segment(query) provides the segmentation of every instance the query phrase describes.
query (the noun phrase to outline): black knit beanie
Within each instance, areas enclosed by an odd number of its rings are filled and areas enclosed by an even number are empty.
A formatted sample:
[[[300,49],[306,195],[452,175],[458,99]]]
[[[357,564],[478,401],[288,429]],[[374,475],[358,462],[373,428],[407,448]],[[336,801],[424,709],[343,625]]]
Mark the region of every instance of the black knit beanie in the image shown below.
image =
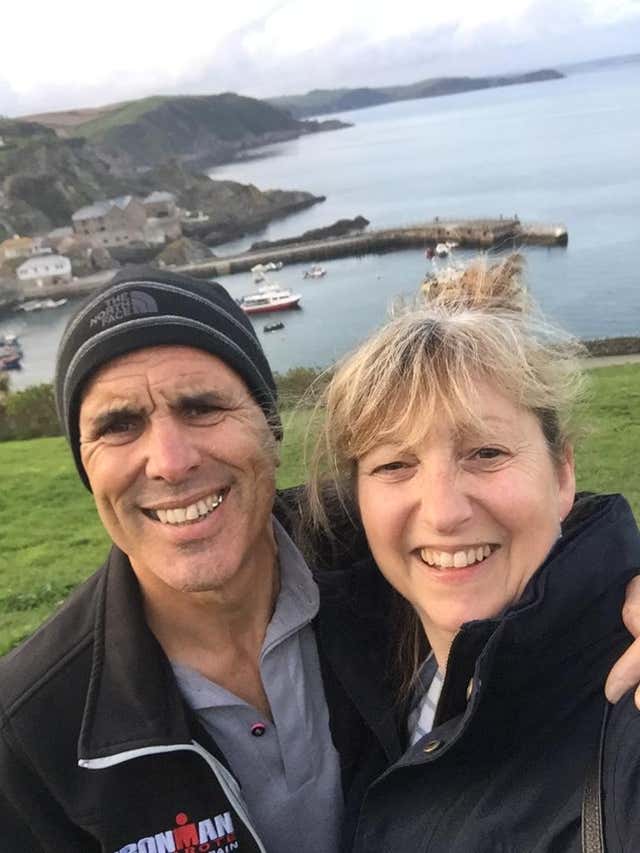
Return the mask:
[[[282,438],[282,427],[277,411],[277,391],[271,370],[253,327],[245,313],[221,285],[148,266],[125,267],[104,287],[92,295],[70,319],[62,336],[56,359],[55,390],[57,410],[63,430],[69,441],[77,468],[85,485],[91,489],[80,457],[79,412],[82,392],[89,377],[100,367],[116,357],[143,348],[161,345],[182,345],[204,350],[220,358],[244,380],[251,394],[263,411],[276,438]]]

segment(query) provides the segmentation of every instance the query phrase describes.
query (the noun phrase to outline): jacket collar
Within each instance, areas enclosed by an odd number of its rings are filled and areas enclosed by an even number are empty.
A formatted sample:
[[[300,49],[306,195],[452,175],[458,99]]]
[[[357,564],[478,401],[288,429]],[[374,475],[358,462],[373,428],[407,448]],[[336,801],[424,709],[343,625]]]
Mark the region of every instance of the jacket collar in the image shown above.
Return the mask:
[[[621,495],[580,495],[563,528],[563,535],[529,582],[520,600],[501,617],[468,623],[461,628],[452,645],[447,672],[435,723],[440,724],[464,712],[467,718],[479,700],[494,670],[500,671],[500,684],[492,687],[507,698],[530,690],[534,682],[538,687],[580,673],[581,680],[600,679],[601,675],[589,661],[601,654],[602,646],[612,649],[626,634],[620,618],[626,583],[640,570],[640,535],[629,505]],[[468,707],[467,694],[472,676],[475,686]]]
[[[190,742],[191,738],[184,705],[177,689],[169,663],[161,647],[146,624],[139,587],[126,555],[114,546],[104,567],[97,592],[92,665],[78,748],[78,759],[99,758],[138,748]]]

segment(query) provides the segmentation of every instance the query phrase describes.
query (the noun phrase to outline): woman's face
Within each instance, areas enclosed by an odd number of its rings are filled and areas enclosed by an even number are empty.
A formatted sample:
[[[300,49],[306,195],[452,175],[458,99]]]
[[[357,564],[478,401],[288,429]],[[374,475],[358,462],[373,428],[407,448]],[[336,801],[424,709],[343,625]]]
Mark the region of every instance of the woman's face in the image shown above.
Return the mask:
[[[384,576],[416,608],[440,666],[445,665],[450,643],[462,623],[495,616],[519,598],[532,575],[541,564],[560,533],[560,524],[572,506],[576,486],[571,452],[561,464],[552,459],[537,418],[528,410],[518,407],[489,384],[479,383],[479,414],[483,427],[480,433],[462,433],[445,419],[435,424],[420,445],[410,450],[401,450],[399,444],[383,443],[359,458],[357,466],[357,498],[371,551]]]

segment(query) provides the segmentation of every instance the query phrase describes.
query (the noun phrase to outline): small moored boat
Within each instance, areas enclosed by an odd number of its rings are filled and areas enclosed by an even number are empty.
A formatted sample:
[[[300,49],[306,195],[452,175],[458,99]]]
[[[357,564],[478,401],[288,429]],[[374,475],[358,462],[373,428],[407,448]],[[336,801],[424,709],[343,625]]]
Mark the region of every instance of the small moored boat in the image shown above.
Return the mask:
[[[307,279],[309,278],[314,279],[324,277],[326,274],[326,270],[324,267],[315,265],[308,270],[303,273],[303,278]]]

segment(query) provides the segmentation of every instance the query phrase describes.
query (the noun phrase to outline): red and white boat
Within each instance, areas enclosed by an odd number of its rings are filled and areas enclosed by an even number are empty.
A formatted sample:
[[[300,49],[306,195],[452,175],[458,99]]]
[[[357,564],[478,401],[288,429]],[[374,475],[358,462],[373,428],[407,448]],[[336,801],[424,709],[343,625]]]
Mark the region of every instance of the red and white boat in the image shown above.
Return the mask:
[[[260,288],[254,293],[248,294],[242,297],[239,301],[241,308],[248,314],[266,313],[296,308],[300,302],[301,294],[295,294],[290,290],[281,288],[279,285],[271,284]]]

